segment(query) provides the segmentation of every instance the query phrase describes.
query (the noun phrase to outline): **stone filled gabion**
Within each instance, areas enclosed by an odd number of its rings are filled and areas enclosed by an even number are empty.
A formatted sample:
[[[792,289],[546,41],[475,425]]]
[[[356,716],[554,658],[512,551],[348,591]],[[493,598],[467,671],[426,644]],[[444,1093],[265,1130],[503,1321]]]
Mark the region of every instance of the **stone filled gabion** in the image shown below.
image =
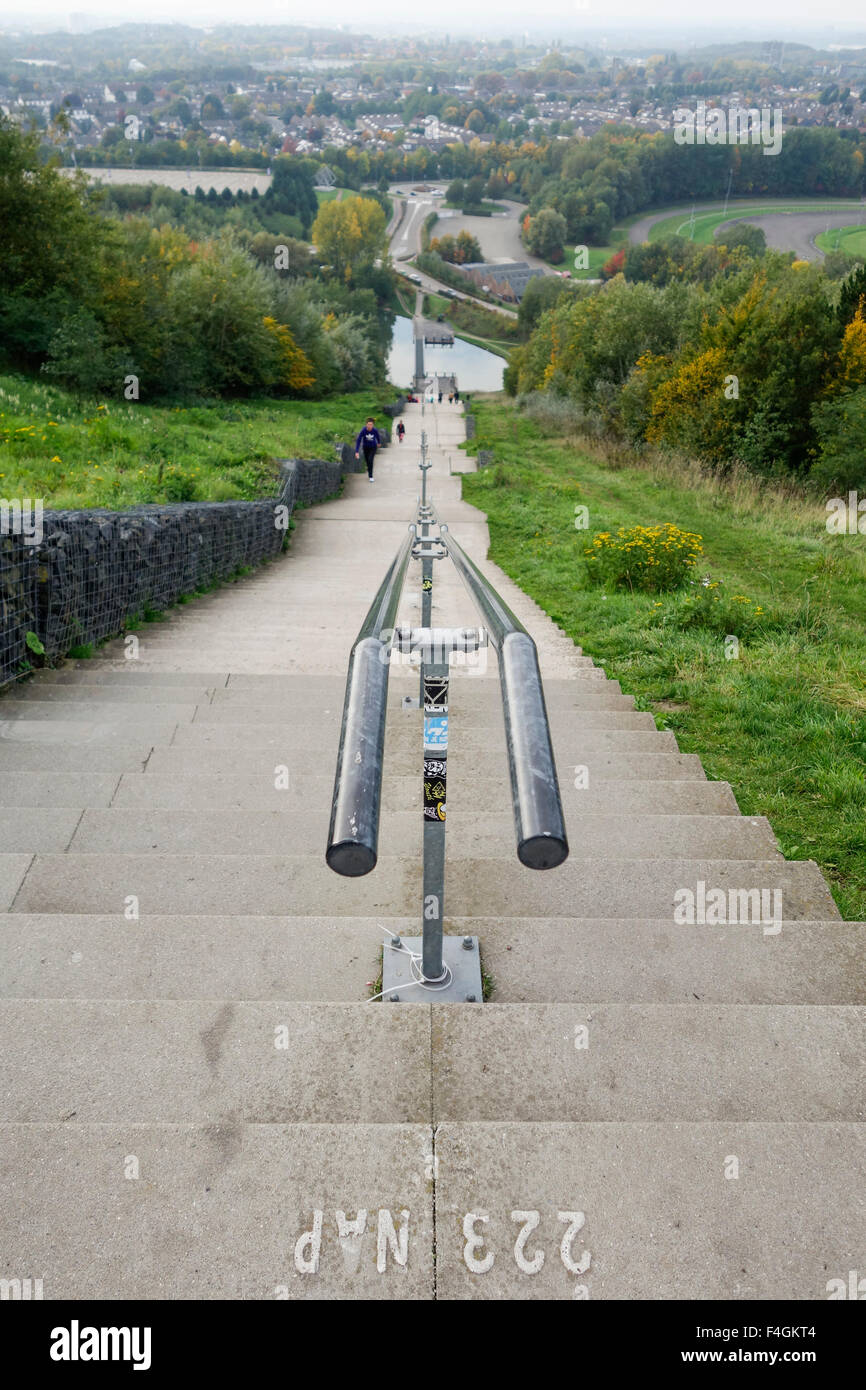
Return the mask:
[[[160,610],[185,595],[279,554],[293,508],[335,494],[345,469],[341,461],[287,460],[282,462],[279,494],[274,498],[251,502],[151,504],[116,513],[102,510],[45,511],[40,542],[31,545],[18,535],[0,534],[0,686],[20,673],[28,656],[27,632],[35,633],[49,658],[60,658],[74,646],[98,642],[121,631],[125,622],[149,608]]]
[[[465,430],[466,440],[475,438],[476,428],[475,416],[466,414],[464,418],[465,422]]]

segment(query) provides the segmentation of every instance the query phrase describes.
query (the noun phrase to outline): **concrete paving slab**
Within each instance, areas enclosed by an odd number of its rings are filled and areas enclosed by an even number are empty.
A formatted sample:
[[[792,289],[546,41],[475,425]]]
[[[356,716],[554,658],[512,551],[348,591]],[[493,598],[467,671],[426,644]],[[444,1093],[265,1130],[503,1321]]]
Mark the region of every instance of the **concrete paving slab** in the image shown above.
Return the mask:
[[[197,706],[195,702],[179,703],[162,703],[152,700],[147,703],[147,719],[142,720],[141,701],[132,702],[100,699],[94,701],[64,700],[60,703],[37,699],[14,700],[7,698],[0,700],[0,723],[5,735],[8,727],[34,724],[39,721],[54,722],[88,722],[99,726],[120,727],[134,727],[141,723],[177,723],[193,720]]]
[[[582,1121],[611,1120],[862,1121],[866,1116],[866,1071],[862,1064],[866,1009],[857,1006],[763,1005],[602,1004],[590,1007],[574,1004],[487,1004],[477,1011],[433,1004],[432,1058],[435,1121]]]
[[[309,748],[312,733],[309,720],[301,724],[286,720],[276,723],[246,723],[242,716],[227,721],[206,715],[194,723],[178,725],[173,742],[177,748],[197,747],[263,749],[278,747]],[[574,727],[569,739],[562,737],[555,743],[555,754],[579,761],[584,754],[677,754],[677,743],[672,733],[659,731],[586,729]],[[466,756],[484,755],[492,749],[505,750],[504,732],[495,727],[460,726],[455,719],[449,732],[449,752],[461,752]],[[386,729],[386,747],[411,750],[420,746],[422,735],[421,717],[419,711],[411,711],[413,718],[401,723],[389,723]],[[340,731],[340,715],[336,711],[330,716],[321,716],[316,722],[315,735],[324,740],[330,732],[336,752]]]
[[[428,1006],[385,1007],[282,1001],[254,1002],[231,1000],[8,1000],[0,1001],[0,1120],[17,1123],[52,1122],[219,1123],[228,1116],[245,1123],[422,1123],[430,1121],[430,1020]],[[74,1049],[57,1040],[75,1038]]]
[[[0,852],[0,911],[5,912],[9,910],[33,860],[33,855],[29,853],[11,853]]]
[[[61,853],[67,848],[82,814],[82,808],[55,806],[39,808],[0,808],[0,847],[4,853]]]
[[[765,934],[761,925],[749,924],[718,926],[676,924],[669,920],[548,918],[456,918],[451,930],[480,936],[484,968],[494,979],[492,999],[498,1003],[595,1002],[746,1003],[805,1003],[866,1004],[866,924],[840,921],[781,923],[778,933]]]
[[[421,901],[421,870],[416,856],[410,861],[381,856],[375,872],[362,878],[345,878],[333,873],[325,863],[323,845],[321,858],[280,856],[67,854],[37,856],[14,906],[16,911],[46,913],[124,914],[129,898],[137,898],[139,914],[191,915],[217,913],[291,916],[328,914],[340,917],[369,916],[413,916]]]
[[[108,807],[120,778],[108,775],[82,774],[71,776],[60,776],[47,772],[15,772],[4,769],[0,782],[0,808],[56,807]]]
[[[206,1299],[424,1300],[433,1298],[433,1234],[430,1126],[423,1124],[248,1124],[227,1112],[210,1125],[78,1124],[0,1126],[0,1177],[5,1195],[2,1218],[3,1271],[39,1271],[45,1299],[201,1300]],[[302,1243],[320,1220],[321,1241]],[[356,1236],[347,1232],[347,1223],[358,1223]],[[406,1222],[404,1263],[400,1242]]]
[[[288,788],[278,790],[274,785],[273,766],[256,774],[204,773],[184,778],[173,773],[153,771],[155,752],[145,773],[124,773],[112,802],[116,806],[150,806],[182,809],[214,806],[292,811],[301,803],[307,806],[330,808],[334,776],[290,773]],[[740,815],[728,783],[704,781],[596,781],[592,787],[576,789],[571,781],[561,777],[560,791],[564,809],[587,815]],[[499,777],[459,778],[456,766],[449,776],[449,793],[454,809],[465,795],[467,807],[499,804],[509,796],[506,770]],[[420,785],[418,775],[387,773],[383,785],[383,808],[407,813],[420,806]]]
[[[118,778],[124,772],[141,773],[154,745],[147,739],[130,739],[128,735],[122,738],[104,737],[98,742],[84,743],[72,748],[48,742],[32,743],[0,740],[0,772],[4,781],[8,774],[53,774],[59,779],[67,777],[78,778],[89,775]]]
[[[95,659],[90,661],[66,662],[58,669],[39,672],[24,689],[35,690],[55,685],[68,686],[119,686],[124,688],[136,681],[143,687],[154,685],[170,688],[185,687],[224,687],[229,679],[228,671],[199,673],[152,672],[140,668],[139,663],[126,660],[118,662]]]
[[[0,755],[26,747],[66,748],[85,747],[90,750],[115,748],[159,741],[169,743],[178,725],[175,720],[166,721],[141,718],[108,721],[100,719],[70,719],[66,710],[67,719],[20,719],[0,721]]]
[[[762,860],[756,861],[657,859],[634,860],[610,859],[587,862],[571,858],[559,867],[540,874],[516,863],[479,860],[474,866],[455,857],[448,869],[448,908],[462,916],[553,916],[631,918],[638,914],[651,918],[673,917],[678,904],[686,912],[689,900],[679,894],[691,893],[695,916],[699,915],[701,891],[722,890],[725,914],[764,912],[755,899],[740,899],[740,894],[763,889],[770,893],[765,905],[770,918],[776,905],[780,920],[834,920],[841,916],[817,866],[811,861]]]
[[[227,998],[350,1002],[366,1002],[380,970],[382,943],[386,935],[378,918],[206,916],[146,916],[133,923],[118,914],[109,916],[0,914],[0,994],[9,998],[140,999],[202,999]],[[388,933],[407,934],[419,930],[419,917],[388,919]]]
[[[331,748],[320,749],[315,758],[285,743],[268,747],[219,747],[205,743],[156,747],[147,763],[148,771],[185,778],[190,775],[272,775],[276,763],[289,766],[290,775],[307,775],[312,771],[335,767],[338,738],[335,734]],[[703,781],[704,774],[700,759],[694,755],[659,753],[609,754],[584,751],[586,755],[580,762],[591,787],[602,781]],[[406,776],[414,766],[414,750],[386,749],[384,787],[401,772]],[[449,781],[461,775],[461,767],[468,767],[467,761],[456,756],[449,757]],[[559,764],[560,783],[566,786],[569,767],[564,762]],[[507,773],[504,748],[500,753],[503,768]],[[501,783],[507,797],[507,775]],[[0,747],[0,767],[4,766]]]
[[[377,868],[365,877],[349,879],[333,873],[326,865],[322,856],[108,854],[37,855],[14,906],[17,912],[122,912],[128,896],[137,896],[141,914],[254,913],[268,915],[414,915],[420,900],[420,864],[416,855],[400,859],[381,852]],[[676,892],[701,882],[728,892],[763,887],[780,892],[780,918],[811,920],[839,918],[838,911],[816,866],[809,861],[627,860],[582,861],[575,859],[543,875],[508,859],[467,860],[448,856],[446,911],[462,916],[518,915],[522,916],[633,917],[638,906],[652,919],[674,914]]]
[[[331,806],[325,802],[302,809],[275,811],[250,809],[241,817],[234,808],[200,807],[193,818],[183,809],[109,808],[53,815],[59,827],[52,833],[39,818],[23,823],[17,832],[19,845],[35,852],[68,849],[74,853],[130,853],[321,854],[327,841]],[[769,823],[763,818],[694,816],[596,817],[577,814],[573,803],[569,803],[566,822],[572,859],[685,857],[782,858]],[[516,853],[512,811],[479,814],[479,809],[458,809],[448,812],[449,856],[469,859],[511,857]],[[423,817],[386,811],[380,819],[380,845],[391,855],[422,853]],[[3,816],[0,812],[0,840],[2,844]],[[46,843],[36,843],[40,834]]]
[[[825,1300],[833,1277],[847,1279],[852,1250],[862,1249],[866,1235],[866,1130],[861,1124],[726,1123],[619,1124],[439,1124],[436,1131],[437,1298],[442,1299]],[[487,1219],[467,1223],[483,1244],[469,1246],[469,1256],[490,1268],[474,1273],[465,1262],[467,1213],[482,1213]],[[522,1272],[515,1258],[515,1244],[529,1221],[534,1225],[520,1249],[526,1265],[538,1266],[536,1273]],[[580,1225],[566,1245],[567,1269],[560,1249],[571,1226]]]
[[[196,684],[179,687],[162,684],[136,684],[133,679],[124,683],[102,684],[97,683],[31,684],[21,691],[14,704],[19,710],[24,706],[28,712],[45,705],[63,705],[75,718],[83,708],[101,718],[105,707],[105,717],[110,718],[118,711],[117,707],[149,705],[159,710],[166,705],[177,707],[179,694],[183,694],[183,707],[209,704],[216,687]],[[13,701],[0,699],[0,714],[4,713]],[[31,717],[61,717],[42,713]]]

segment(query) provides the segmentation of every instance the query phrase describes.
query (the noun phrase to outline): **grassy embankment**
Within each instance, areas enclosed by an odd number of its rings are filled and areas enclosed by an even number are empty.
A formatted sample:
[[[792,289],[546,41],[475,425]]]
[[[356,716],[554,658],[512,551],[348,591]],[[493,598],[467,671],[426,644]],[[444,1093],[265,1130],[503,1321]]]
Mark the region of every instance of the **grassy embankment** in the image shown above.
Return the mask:
[[[519,414],[502,396],[483,398],[472,397],[478,437],[468,448],[492,448],[501,464],[463,478],[464,497],[489,515],[492,557],[645,709],[653,710],[659,727],[674,730],[682,752],[699,754],[709,777],[730,781],[744,815],[766,814],[788,859],[814,858],[825,872],[843,917],[866,921],[866,630],[863,619],[866,578],[866,537],[827,534],[825,504],[782,492],[749,477],[723,482],[698,478],[684,465],[612,455],[556,426],[547,429]],[[704,555],[696,572],[722,581],[719,600],[697,624],[688,596],[703,592],[698,585],[674,595],[605,591],[589,584],[582,557],[588,536],[596,531],[669,522],[703,536]],[[725,659],[725,638],[730,632],[740,638],[738,659]],[[589,507],[590,530],[574,529],[577,505]]]
[[[854,256],[866,261],[866,226],[860,225],[852,225],[848,227],[839,228],[820,233],[815,238],[815,243],[819,249],[827,253],[838,251]]]
[[[379,408],[391,395],[361,392],[316,402],[265,399],[172,407],[113,400],[83,401],[57,388],[24,377],[0,376],[0,497],[42,498],[47,508],[103,507],[115,509],[148,502],[250,500],[272,494],[278,470],[276,460],[284,457],[334,458],[334,443],[352,439],[368,414],[385,424]]]

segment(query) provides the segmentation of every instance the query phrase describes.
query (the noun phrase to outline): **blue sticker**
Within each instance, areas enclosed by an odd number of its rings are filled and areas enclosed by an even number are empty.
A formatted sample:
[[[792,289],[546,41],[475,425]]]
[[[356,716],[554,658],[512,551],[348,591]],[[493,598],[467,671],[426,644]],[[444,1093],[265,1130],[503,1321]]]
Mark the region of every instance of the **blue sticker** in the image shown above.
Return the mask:
[[[448,741],[448,715],[443,716],[425,716],[424,723],[424,750],[442,750],[447,749]]]

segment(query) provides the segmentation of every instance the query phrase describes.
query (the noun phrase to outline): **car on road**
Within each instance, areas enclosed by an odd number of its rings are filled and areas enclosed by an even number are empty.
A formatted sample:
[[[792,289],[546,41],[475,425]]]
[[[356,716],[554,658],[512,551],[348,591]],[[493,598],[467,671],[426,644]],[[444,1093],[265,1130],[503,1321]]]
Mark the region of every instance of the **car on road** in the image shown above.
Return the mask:
[[[410,273],[407,277],[410,281],[418,285],[422,284],[422,280],[421,276],[415,273]]]

